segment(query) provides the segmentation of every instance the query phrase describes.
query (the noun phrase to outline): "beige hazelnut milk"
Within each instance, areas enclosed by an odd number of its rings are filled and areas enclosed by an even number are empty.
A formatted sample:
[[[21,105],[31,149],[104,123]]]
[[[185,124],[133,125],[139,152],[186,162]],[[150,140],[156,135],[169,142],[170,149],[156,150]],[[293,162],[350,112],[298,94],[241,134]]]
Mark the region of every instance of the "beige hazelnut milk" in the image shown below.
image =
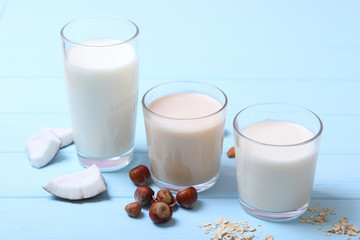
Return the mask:
[[[299,208],[307,204],[311,197],[318,149],[315,147],[313,142],[306,143],[306,141],[314,137],[314,133],[308,129],[301,125],[289,122],[268,120],[253,124],[241,130],[241,134],[247,138],[236,136],[235,152],[237,163],[237,176],[239,196],[241,200],[250,206],[265,211],[278,212],[294,210]]]
[[[136,116],[137,102],[138,68],[138,60],[134,48],[129,44],[119,44],[121,41],[110,39],[98,39],[81,43],[84,45],[97,46],[99,47],[72,47],[68,52],[65,62],[65,71],[67,80],[69,104],[71,113],[74,140],[77,148],[81,153],[95,157],[111,157],[120,155],[132,149],[134,144],[134,136]],[[111,47],[101,47],[101,46],[115,45]]]
[[[177,93],[165,96],[155,100],[149,106],[150,112],[146,113],[145,120],[148,149],[151,165],[151,169],[153,177],[165,182],[177,185],[193,185],[206,182],[214,178],[219,173],[224,131],[225,114],[217,112],[222,108],[222,104],[215,98],[199,93]]]

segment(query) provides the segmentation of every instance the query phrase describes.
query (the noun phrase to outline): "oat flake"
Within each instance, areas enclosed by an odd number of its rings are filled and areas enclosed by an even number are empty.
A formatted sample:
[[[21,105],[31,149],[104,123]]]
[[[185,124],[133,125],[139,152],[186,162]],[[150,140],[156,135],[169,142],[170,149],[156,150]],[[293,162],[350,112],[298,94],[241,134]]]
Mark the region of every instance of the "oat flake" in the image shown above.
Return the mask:
[[[265,240],[273,240],[275,238],[271,235],[267,235],[265,238]]]
[[[255,232],[257,228],[249,226],[247,221],[242,221],[241,223],[233,222],[229,222],[229,220],[223,217],[219,220],[221,221],[213,220],[214,224],[209,223],[211,222],[206,222],[202,224],[197,226],[204,229],[204,233],[207,234],[211,233],[214,236],[210,239],[217,240],[251,240],[255,238],[260,238],[255,236],[256,235],[252,233],[248,234],[243,234],[246,232]],[[269,235],[264,239],[268,240],[272,240],[273,236]],[[257,226],[261,226],[260,224]]]

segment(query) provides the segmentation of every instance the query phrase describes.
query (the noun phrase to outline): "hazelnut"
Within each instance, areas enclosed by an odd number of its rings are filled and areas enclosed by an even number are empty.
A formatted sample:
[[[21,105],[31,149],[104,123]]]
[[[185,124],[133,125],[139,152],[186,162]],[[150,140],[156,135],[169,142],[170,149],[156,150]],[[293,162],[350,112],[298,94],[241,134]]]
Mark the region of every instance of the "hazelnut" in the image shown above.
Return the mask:
[[[153,197],[154,193],[154,192],[149,186],[145,185],[141,185],[135,190],[134,197],[137,202],[141,205],[145,205],[150,203]]]
[[[235,156],[235,147],[234,146],[232,147],[228,150],[227,155],[229,158],[234,158]]]
[[[161,202],[154,202],[151,206],[149,212],[149,216],[154,223],[162,223],[166,222],[170,220],[172,216],[172,209],[167,203]]]
[[[139,203],[137,202],[133,202],[131,203],[127,205],[126,204],[125,210],[130,217],[134,217],[135,218],[139,216],[141,212],[141,207]]]
[[[197,202],[198,196],[196,189],[193,187],[189,187],[179,191],[176,196],[176,199],[180,206],[186,208],[192,208],[194,207],[196,202]]]
[[[162,202],[166,203],[172,207],[176,204],[176,199],[173,195],[170,190],[166,189],[163,189],[157,192],[157,194],[156,201],[161,202]]]
[[[151,181],[151,174],[149,170],[146,166],[142,165],[140,165],[130,170],[129,175],[130,179],[137,185],[148,185]]]

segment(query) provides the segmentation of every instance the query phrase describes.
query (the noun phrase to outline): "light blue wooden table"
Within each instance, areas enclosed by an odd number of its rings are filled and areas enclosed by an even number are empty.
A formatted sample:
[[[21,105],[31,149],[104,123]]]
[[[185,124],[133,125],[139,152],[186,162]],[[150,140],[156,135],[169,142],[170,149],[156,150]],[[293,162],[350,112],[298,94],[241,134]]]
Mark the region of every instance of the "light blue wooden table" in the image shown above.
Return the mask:
[[[139,104],[136,139],[136,157],[130,166],[117,172],[103,174],[108,186],[108,192],[90,200],[75,202],[64,201],[53,197],[40,187],[52,178],[82,169],[77,160],[74,146],[63,149],[52,163],[42,169],[31,168],[23,143],[27,138],[39,131],[41,126],[70,127],[65,87],[59,30],[67,22],[78,17],[98,15],[114,15],[127,17],[137,23],[140,29],[140,45],[141,63],[139,92],[141,96],[151,87],[160,83],[173,80],[192,80],[212,83],[224,90],[229,99],[224,146],[224,152],[233,145],[232,120],[237,112],[248,105],[264,102],[287,102],[305,106],[318,114],[323,121],[324,129],[311,204],[320,201],[320,206],[334,209],[336,215],[329,216],[330,221],[322,225],[327,229],[344,216],[355,225],[360,225],[360,38],[360,1],[305,0],[301,1],[199,1],[185,0],[181,1],[111,0],[93,1],[63,0],[59,1],[37,0],[9,0],[5,6],[0,1],[0,152],[0,240],[28,239],[210,239],[211,234],[206,235],[197,225],[224,217],[233,222],[247,221],[258,229],[254,234],[261,239],[269,233],[277,239],[346,239],[346,236],[333,235],[328,237],[314,225],[301,223],[297,220],[284,223],[266,222],[247,215],[238,202],[235,172],[235,160],[223,155],[220,177],[215,187],[199,194],[199,202],[194,210],[175,209],[173,218],[168,224],[154,225],[148,217],[148,209],[144,209],[140,219],[129,218],[124,211],[125,204],[133,201],[134,186],[128,178],[128,170],[139,164],[148,164],[142,111]]]

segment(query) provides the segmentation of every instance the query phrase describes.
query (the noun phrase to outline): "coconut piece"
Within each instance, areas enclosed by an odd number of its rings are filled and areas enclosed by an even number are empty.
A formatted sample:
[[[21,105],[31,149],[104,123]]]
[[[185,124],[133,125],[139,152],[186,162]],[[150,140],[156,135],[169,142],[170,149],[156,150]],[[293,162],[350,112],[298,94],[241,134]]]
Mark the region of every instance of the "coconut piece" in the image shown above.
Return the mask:
[[[60,148],[66,147],[67,146],[73,143],[73,133],[71,128],[56,128],[44,126],[42,126],[41,129],[45,129],[50,130],[57,136],[61,139],[62,143]]]
[[[95,196],[107,190],[106,184],[102,175],[98,167],[93,164],[92,166],[86,169],[70,174],[58,177],[49,181],[43,188],[48,192],[58,197],[71,200],[78,200],[90,198]]]
[[[28,153],[31,165],[36,168],[41,168],[48,164],[51,160],[55,158],[59,150],[61,145],[61,141],[51,130],[43,129],[38,133],[28,138],[25,143],[26,149]]]

